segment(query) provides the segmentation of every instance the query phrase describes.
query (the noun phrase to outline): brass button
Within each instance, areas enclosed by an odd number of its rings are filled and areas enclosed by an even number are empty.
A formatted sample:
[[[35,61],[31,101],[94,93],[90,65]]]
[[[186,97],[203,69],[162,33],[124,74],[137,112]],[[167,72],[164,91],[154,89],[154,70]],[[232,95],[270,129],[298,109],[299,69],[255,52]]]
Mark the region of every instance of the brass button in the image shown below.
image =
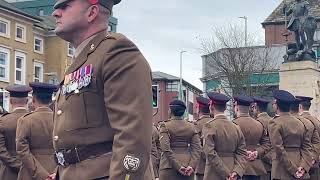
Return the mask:
[[[61,109],[60,111],[59,109],[57,112],[57,115],[61,115],[62,113]]]
[[[54,138],[54,141],[58,141],[59,137],[58,136],[54,136],[53,140]]]
[[[79,93],[79,89],[77,89],[74,91],[77,95]]]

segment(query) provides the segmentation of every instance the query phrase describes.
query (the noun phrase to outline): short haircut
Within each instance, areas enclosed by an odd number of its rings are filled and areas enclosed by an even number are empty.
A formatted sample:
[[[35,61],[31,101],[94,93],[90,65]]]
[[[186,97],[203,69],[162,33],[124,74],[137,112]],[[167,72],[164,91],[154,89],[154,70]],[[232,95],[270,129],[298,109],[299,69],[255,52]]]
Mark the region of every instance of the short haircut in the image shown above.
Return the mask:
[[[35,97],[38,102],[42,104],[50,104],[52,101],[52,94],[44,93],[33,93],[33,97]]]
[[[239,109],[240,112],[243,113],[249,113],[250,107],[251,106],[247,106],[237,105]]]
[[[223,105],[219,104],[213,104],[214,107],[216,111],[223,112],[226,110],[226,104],[221,104]]]
[[[210,111],[209,107],[199,107],[199,111],[204,114],[209,114],[210,112]]]
[[[301,104],[303,109],[305,110],[309,110],[311,106],[311,102],[309,101],[303,101],[299,103]]]
[[[180,117],[184,115],[186,108],[179,106],[171,106],[170,109],[171,109],[171,113],[175,116]]]
[[[257,107],[260,112],[267,112],[268,108],[268,104],[264,103],[265,104],[259,103],[257,103]]]
[[[290,106],[290,110],[291,112],[295,112],[295,113],[299,112],[299,103],[292,103]]]
[[[289,112],[290,110],[290,104],[289,103],[285,103],[277,101],[276,102],[276,103],[278,107],[281,112]]]

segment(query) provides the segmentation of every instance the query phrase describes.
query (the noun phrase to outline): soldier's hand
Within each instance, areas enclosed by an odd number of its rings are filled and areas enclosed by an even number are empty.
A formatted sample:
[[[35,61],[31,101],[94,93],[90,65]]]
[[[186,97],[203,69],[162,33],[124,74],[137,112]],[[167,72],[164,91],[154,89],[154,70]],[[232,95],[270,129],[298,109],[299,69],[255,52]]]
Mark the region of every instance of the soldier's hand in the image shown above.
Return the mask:
[[[302,167],[299,167],[297,172],[296,172],[295,176],[299,179],[304,175],[305,171]]]
[[[194,169],[190,166],[189,165],[186,169],[186,171],[185,171],[187,176],[191,176],[194,172]]]
[[[186,167],[182,167],[184,166],[180,167],[179,172],[181,174],[185,176],[186,176]]]
[[[56,178],[56,173],[52,173],[54,174],[50,174],[46,179],[47,180],[55,180],[56,179],[55,176]]]
[[[237,180],[238,176],[236,172],[232,172],[229,176],[228,180]]]

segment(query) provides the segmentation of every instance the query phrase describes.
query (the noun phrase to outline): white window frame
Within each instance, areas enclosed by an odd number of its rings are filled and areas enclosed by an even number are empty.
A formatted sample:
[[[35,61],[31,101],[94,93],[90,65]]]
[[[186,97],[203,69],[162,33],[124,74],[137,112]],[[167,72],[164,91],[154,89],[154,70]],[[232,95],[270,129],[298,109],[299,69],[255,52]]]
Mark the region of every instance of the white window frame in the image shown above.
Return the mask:
[[[0,36],[8,38],[10,38],[10,23],[12,23],[8,20],[1,17],[0,16],[0,21],[1,21],[7,24],[6,27],[6,33],[4,33],[0,32]]]
[[[5,65],[1,65],[0,63],[0,67],[4,67],[5,69],[5,75],[4,79],[3,77],[0,77],[0,81],[7,82],[9,82],[10,76],[9,78],[10,74],[10,67],[9,69],[10,65],[10,49],[5,48],[0,46],[0,52],[3,52],[7,54],[7,60]]]
[[[14,74],[15,80],[15,84],[25,85],[26,73],[26,56],[27,58],[26,54],[18,51],[15,51],[15,69]],[[21,64],[22,67],[21,68],[17,68],[17,57],[20,57],[22,61]],[[20,71],[21,73],[21,81],[17,80],[16,71]]]
[[[41,54],[43,54],[44,44],[44,39],[38,36],[35,36],[34,39],[34,52]],[[35,46],[36,48],[36,43],[35,42],[36,40],[40,40],[41,41],[40,50],[38,50],[40,51],[36,50]]]
[[[43,82],[44,72],[44,63],[42,63],[38,61],[34,61],[33,64],[33,81],[37,81],[35,80],[37,79],[40,81],[38,82]],[[40,67],[41,71],[39,77],[39,78],[36,78],[35,76],[35,72],[36,74],[35,69],[36,67]]]
[[[7,111],[9,111],[9,92],[3,89],[0,89],[0,92],[4,93],[3,94],[2,99],[3,97],[3,108]]]
[[[15,40],[21,42],[26,43],[26,26],[22,25],[23,24],[16,23],[15,26]],[[22,38],[18,38],[17,35],[17,30],[18,28],[22,29]]]
[[[75,53],[75,49],[70,42],[67,42],[67,49],[68,53],[67,51],[68,57],[73,57]],[[72,50],[73,54],[71,54],[69,53],[71,48],[69,47],[72,47]]]

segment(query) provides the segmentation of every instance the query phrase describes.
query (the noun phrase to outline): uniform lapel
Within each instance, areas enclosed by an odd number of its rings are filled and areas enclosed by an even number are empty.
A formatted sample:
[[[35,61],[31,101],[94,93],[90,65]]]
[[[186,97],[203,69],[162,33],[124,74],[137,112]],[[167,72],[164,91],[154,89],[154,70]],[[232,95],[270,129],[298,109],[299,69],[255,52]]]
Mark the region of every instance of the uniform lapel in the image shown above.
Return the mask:
[[[75,58],[73,62],[70,66],[65,73],[65,75],[67,75],[75,71],[81,67],[87,60],[89,54],[93,52],[100,43],[106,38],[107,34],[108,34],[106,30],[102,30],[104,31],[99,32],[88,44],[78,56],[79,57]]]

